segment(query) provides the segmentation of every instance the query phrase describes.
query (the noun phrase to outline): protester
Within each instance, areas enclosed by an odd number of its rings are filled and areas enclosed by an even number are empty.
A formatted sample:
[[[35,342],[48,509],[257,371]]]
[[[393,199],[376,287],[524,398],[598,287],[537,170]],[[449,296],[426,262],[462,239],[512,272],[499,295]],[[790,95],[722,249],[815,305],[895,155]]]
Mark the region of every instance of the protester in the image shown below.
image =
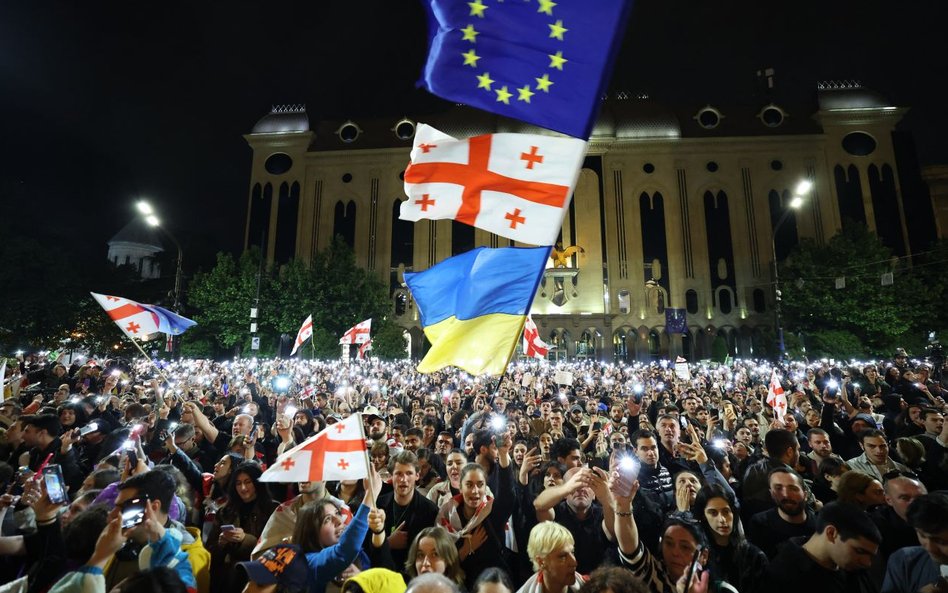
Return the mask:
[[[619,574],[656,593],[682,588],[689,571],[694,585],[756,593],[769,556],[781,571],[794,563],[814,576],[822,573],[784,548],[797,545],[817,567],[844,561],[831,584],[878,585],[885,575],[885,565],[920,543],[937,552],[938,521],[914,528],[908,508],[928,492],[946,486],[945,403],[905,383],[912,378],[933,395],[942,387],[929,376],[913,375],[910,358],[892,373],[892,394],[881,380],[867,378],[887,363],[770,363],[740,360],[725,364],[687,364],[691,378],[679,377],[672,365],[657,363],[514,362],[500,381],[447,369],[426,376],[416,373],[412,362],[287,360],[179,361],[164,362],[160,377],[149,361],[101,361],[105,371],[26,362],[13,368],[11,398],[0,404],[0,422],[9,427],[0,439],[0,482],[10,493],[0,544],[33,552],[6,555],[2,575],[41,574],[56,587],[97,586],[91,576],[60,578],[89,559],[95,546],[84,540],[71,565],[36,553],[35,541],[49,541],[56,528],[73,542],[76,524],[89,526],[95,513],[146,495],[158,504],[148,525],[173,534],[165,544],[178,572],[190,567],[177,581],[206,593],[213,573],[216,590],[239,589],[246,571],[250,593],[296,587],[315,592],[404,587],[384,569],[400,572],[418,588],[506,593],[521,589],[531,576],[530,532],[543,525],[564,527],[573,540],[574,574],[596,573],[612,562],[621,566],[596,586],[631,592]],[[286,460],[278,455],[361,411],[371,456],[387,483],[367,491],[360,479],[265,484],[258,479],[264,469]],[[149,540],[138,528],[106,562],[102,587],[149,566]],[[818,508],[838,498],[869,509],[882,541],[863,535],[837,537],[848,519]],[[47,507],[30,479],[51,454],[48,464],[63,474],[68,501]],[[774,368],[788,395],[789,410],[781,422],[765,400]],[[911,580],[925,559],[918,554],[903,562],[894,583],[928,586]],[[553,588],[575,588],[581,577],[569,584],[547,567]],[[860,559],[836,545],[860,541]],[[556,384],[557,370],[572,374],[573,384]],[[30,375],[49,381],[27,390]],[[862,570],[867,553],[872,567],[867,581]],[[903,414],[898,393],[912,400]],[[287,559],[286,577],[272,574]],[[139,578],[161,581],[160,570]]]

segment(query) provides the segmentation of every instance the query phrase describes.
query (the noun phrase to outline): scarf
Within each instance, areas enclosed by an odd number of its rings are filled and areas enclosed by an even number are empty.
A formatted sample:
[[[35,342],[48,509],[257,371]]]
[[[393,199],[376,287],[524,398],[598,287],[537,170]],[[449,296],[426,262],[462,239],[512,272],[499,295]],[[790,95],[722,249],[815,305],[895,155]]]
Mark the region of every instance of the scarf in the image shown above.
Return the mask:
[[[516,593],[544,593],[543,580],[542,571],[538,571],[529,578]],[[577,572],[575,575],[575,583],[566,589],[570,592],[577,592],[586,581],[586,577]]]
[[[469,536],[489,515],[492,509],[493,497],[488,495],[484,501],[479,504],[473,516],[466,525],[463,525],[460,508],[463,503],[463,496],[459,494],[448,499],[440,508],[436,523],[444,527],[455,541],[461,538]]]

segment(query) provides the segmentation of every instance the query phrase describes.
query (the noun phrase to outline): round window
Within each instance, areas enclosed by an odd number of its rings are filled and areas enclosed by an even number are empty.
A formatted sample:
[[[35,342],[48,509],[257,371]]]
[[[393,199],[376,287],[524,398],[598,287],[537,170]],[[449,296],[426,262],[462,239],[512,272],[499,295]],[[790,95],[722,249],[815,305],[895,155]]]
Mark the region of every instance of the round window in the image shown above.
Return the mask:
[[[342,177],[342,181],[345,183],[349,183],[351,182],[353,178],[352,174],[348,173],[345,173]]]
[[[771,161],[770,166],[773,171],[779,171],[783,168],[783,164],[782,161],[776,159]]]
[[[411,140],[415,133],[415,123],[406,118],[397,122],[393,130],[397,138],[401,140]]]
[[[358,138],[361,133],[361,129],[354,123],[350,121],[345,123],[338,129],[337,134],[342,141],[346,143],[352,143]]]
[[[650,174],[654,172],[655,170],[655,166],[651,163],[645,163],[643,166],[643,170],[646,174]]]
[[[706,129],[715,129],[719,124],[722,116],[718,110],[709,106],[700,110],[696,116],[699,125]]]
[[[715,161],[711,161],[706,164],[706,169],[710,172],[714,172],[718,171],[719,167],[717,163]]]
[[[778,127],[783,123],[785,115],[782,109],[774,105],[769,105],[762,110],[759,116],[762,122],[769,127]]]
[[[292,168],[293,162],[292,158],[288,155],[284,153],[274,153],[267,158],[264,165],[267,172],[273,175],[281,175],[287,172]]]
[[[876,146],[876,142],[874,138],[868,134],[863,132],[853,132],[846,135],[842,141],[842,147],[848,153],[855,156],[867,156],[874,152]]]

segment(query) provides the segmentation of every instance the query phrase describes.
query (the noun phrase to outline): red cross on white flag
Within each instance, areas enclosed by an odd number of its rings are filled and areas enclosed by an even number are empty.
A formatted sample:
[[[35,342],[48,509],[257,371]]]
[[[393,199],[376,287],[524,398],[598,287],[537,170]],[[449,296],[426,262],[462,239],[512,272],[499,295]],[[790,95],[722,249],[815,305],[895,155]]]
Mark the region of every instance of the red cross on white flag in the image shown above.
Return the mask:
[[[143,340],[148,339],[159,332],[159,321],[156,315],[136,302],[125,298],[94,293],[90,293],[109,316],[128,337]]]
[[[532,318],[528,315],[524,326],[523,335],[523,351],[526,356],[541,359],[546,359],[550,347],[540,339],[538,329]]]
[[[312,315],[309,315],[303,323],[296,337],[293,348],[289,356],[293,356],[306,340],[312,336],[313,332],[313,328]]]
[[[329,426],[303,443],[284,453],[261,475],[260,482],[297,482],[352,479],[361,479],[368,475],[367,445],[363,432],[361,414],[356,413],[341,421]]]
[[[537,245],[553,245],[556,240],[586,153],[586,142],[573,138],[507,133],[482,135],[463,140],[455,139],[426,124],[417,127],[410,163],[405,172],[405,191],[409,198],[400,207],[400,219],[415,221],[422,219],[453,219],[516,241]]]
[[[774,368],[772,375],[768,391],[767,402],[774,410],[778,420],[782,421],[787,411],[787,400],[777,372]]]
[[[364,344],[370,340],[371,324],[371,318],[370,318],[354,326],[345,332],[345,334],[339,339],[339,344]]]

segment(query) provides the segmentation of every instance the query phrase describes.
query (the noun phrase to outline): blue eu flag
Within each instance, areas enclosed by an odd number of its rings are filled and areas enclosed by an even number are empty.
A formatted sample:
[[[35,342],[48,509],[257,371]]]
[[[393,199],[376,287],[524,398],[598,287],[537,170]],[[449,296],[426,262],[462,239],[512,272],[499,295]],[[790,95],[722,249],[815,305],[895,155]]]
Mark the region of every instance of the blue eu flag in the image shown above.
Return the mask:
[[[631,0],[423,0],[429,14],[429,53],[420,84],[435,95],[583,139],[588,139],[601,97],[606,88],[631,5]]]
[[[677,308],[665,308],[666,324],[666,332],[669,334],[684,334],[688,333],[687,326],[687,318],[685,309]]]

